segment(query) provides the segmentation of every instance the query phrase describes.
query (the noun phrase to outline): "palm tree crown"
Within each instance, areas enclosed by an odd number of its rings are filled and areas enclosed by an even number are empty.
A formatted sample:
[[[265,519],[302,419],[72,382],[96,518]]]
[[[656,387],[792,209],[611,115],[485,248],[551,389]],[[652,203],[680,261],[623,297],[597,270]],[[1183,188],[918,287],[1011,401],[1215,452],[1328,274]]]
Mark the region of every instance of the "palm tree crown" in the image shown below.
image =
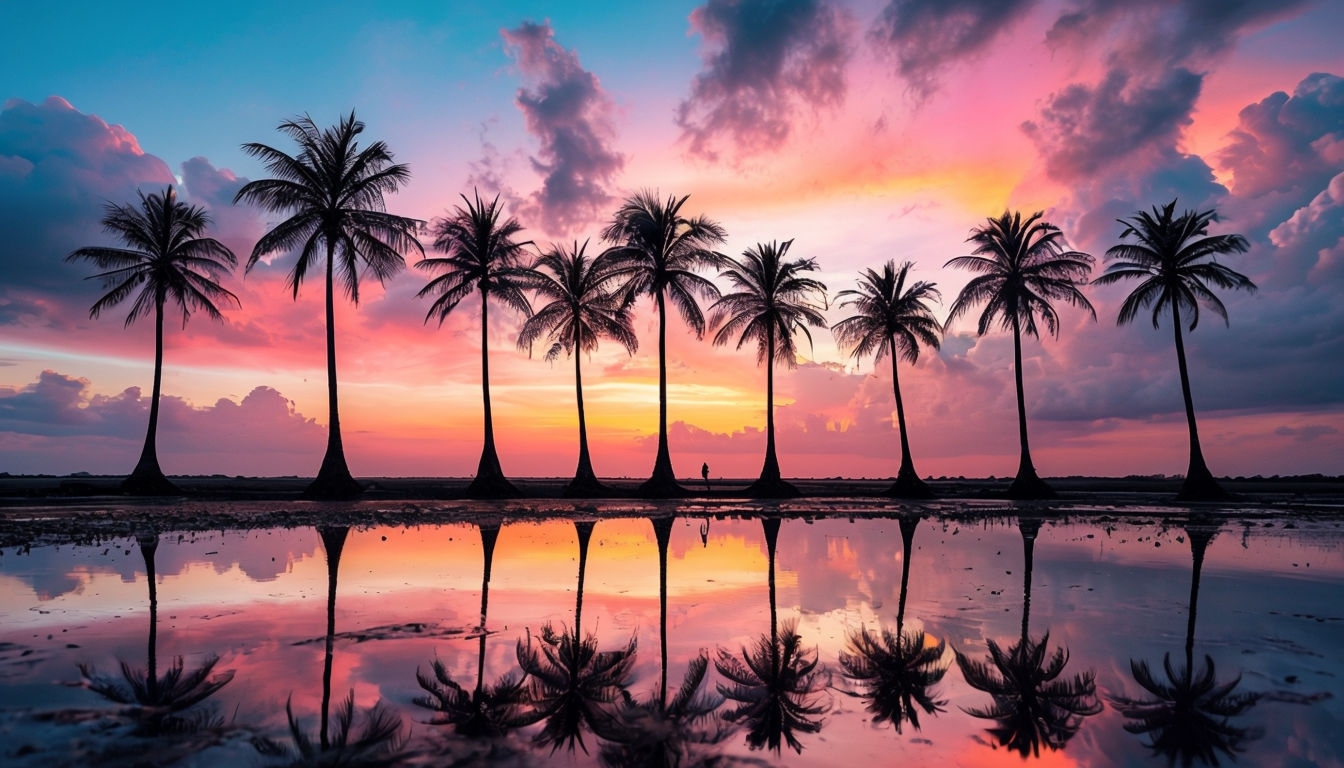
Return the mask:
[[[664,202],[653,192],[644,190],[626,199],[602,234],[603,239],[616,245],[608,251],[619,261],[618,272],[633,294],[647,293],[655,299],[659,324],[659,446],[652,477],[641,489],[642,494],[656,496],[680,495],[683,491],[676,481],[671,462],[667,436],[666,340],[666,304],[669,299],[699,339],[704,334],[706,322],[697,300],[714,300],[720,295],[713,283],[696,272],[700,269],[720,268],[727,258],[712,249],[726,239],[726,229],[704,216],[688,218],[680,213],[688,197],[668,197]]]
[[[603,490],[592,468],[588,447],[581,375],[580,353],[594,353],[602,337],[614,339],[633,355],[638,345],[630,312],[632,294],[615,286],[619,277],[615,260],[607,253],[590,260],[585,254],[587,242],[581,246],[577,243],[567,252],[558,246],[541,255],[528,271],[525,282],[540,300],[547,300],[524,324],[519,334],[518,347],[529,349],[540,338],[551,343],[544,356],[549,362],[557,359],[562,352],[574,357],[580,444],[579,465],[574,479],[566,488],[566,495],[593,495]]]
[[[1240,234],[1207,235],[1208,225],[1216,219],[1216,211],[1187,211],[1175,216],[1176,199],[1160,209],[1154,207],[1152,213],[1140,211],[1128,219],[1118,220],[1126,226],[1119,239],[1135,241],[1121,243],[1107,250],[1108,268],[1095,282],[1104,285],[1128,279],[1140,280],[1139,284],[1122,303],[1117,320],[1122,325],[1132,322],[1141,311],[1150,307],[1153,326],[1157,329],[1161,315],[1170,307],[1190,437],[1190,464],[1180,496],[1187,498],[1219,497],[1223,495],[1205,463],[1199,443],[1181,330],[1181,312],[1189,318],[1188,330],[1193,331],[1198,324],[1201,303],[1229,323],[1226,308],[1210,288],[1253,291],[1257,288],[1251,280],[1215,260],[1218,255],[1246,252],[1249,242]]]
[[[1095,318],[1095,310],[1078,288],[1087,281],[1093,259],[1089,254],[1065,249],[1062,232],[1055,225],[1039,220],[1043,213],[1037,212],[1023,220],[1020,212],[1005,211],[1001,217],[987,219],[986,225],[974,228],[968,240],[976,245],[973,254],[952,259],[945,265],[967,269],[977,274],[961,291],[952,305],[945,328],[976,305],[984,304],[977,323],[977,335],[984,335],[997,320],[1000,327],[1013,331],[1021,455],[1017,476],[1008,493],[1016,497],[1049,496],[1052,491],[1036,476],[1028,447],[1021,367],[1021,334],[1038,337],[1037,316],[1052,336],[1058,336],[1059,321],[1051,301],[1061,301],[1086,309]]]
[[[224,318],[215,303],[227,300],[238,306],[237,297],[218,283],[237,264],[234,254],[218,240],[203,236],[211,221],[205,210],[179,201],[171,184],[164,193],[139,194],[139,206],[107,204],[102,222],[104,229],[125,244],[124,248],[99,246],[76,249],[65,258],[69,261],[88,260],[102,270],[90,278],[101,280],[107,291],[90,309],[93,318],[134,295],[124,326],[128,327],[136,320],[154,313],[156,325],[156,354],[150,418],[145,443],[138,465],[126,481],[124,488],[133,492],[170,493],[176,490],[159,469],[155,444],[161,384],[164,304],[170,301],[181,309],[184,328],[193,309],[219,321]]]
[[[358,305],[360,268],[382,283],[404,267],[403,250],[424,251],[415,236],[420,221],[387,213],[383,196],[396,192],[411,177],[408,165],[393,163],[393,156],[385,143],[377,140],[361,150],[358,139],[365,127],[352,112],[333,127],[321,129],[307,116],[283,122],[277,128],[300,147],[296,156],[261,143],[244,143],[243,150],[261,161],[273,178],[250,181],[237,192],[233,202],[246,202],[288,216],[259,239],[246,265],[249,272],[263,255],[299,251],[288,279],[295,299],[305,276],[325,253],[325,303],[329,409],[328,445],[318,476],[305,492],[313,498],[339,498],[355,496],[363,490],[352,478],[345,461],[339,421],[335,351],[334,308],[334,285],[338,276],[349,300]]]
[[[850,347],[856,360],[875,353],[879,363],[885,354],[891,357],[892,374],[902,452],[900,469],[897,480],[890,491],[893,495],[922,497],[932,495],[914,469],[906,430],[904,408],[898,380],[897,359],[901,358],[913,365],[917,360],[921,343],[936,350],[940,346],[942,327],[934,317],[929,301],[942,298],[934,283],[918,281],[906,288],[907,275],[914,264],[906,262],[897,270],[893,261],[888,260],[880,274],[870,269],[864,271],[856,288],[842,291],[837,295],[842,307],[852,307],[855,313],[832,326],[832,332],[842,347]]]
[[[473,199],[462,196],[466,207],[458,206],[447,216],[433,221],[431,230],[435,237],[434,248],[446,255],[422,260],[415,267],[437,275],[418,293],[419,297],[436,296],[425,319],[436,317],[441,325],[464,297],[479,289],[481,296],[482,383],[485,430],[485,442],[476,477],[468,490],[469,495],[493,497],[516,496],[518,492],[504,476],[495,447],[489,385],[488,333],[488,304],[492,297],[527,316],[532,313],[524,291],[525,276],[520,266],[524,250],[531,242],[517,240],[524,227],[514,218],[502,219],[503,209],[498,196],[486,204],[476,192]]]

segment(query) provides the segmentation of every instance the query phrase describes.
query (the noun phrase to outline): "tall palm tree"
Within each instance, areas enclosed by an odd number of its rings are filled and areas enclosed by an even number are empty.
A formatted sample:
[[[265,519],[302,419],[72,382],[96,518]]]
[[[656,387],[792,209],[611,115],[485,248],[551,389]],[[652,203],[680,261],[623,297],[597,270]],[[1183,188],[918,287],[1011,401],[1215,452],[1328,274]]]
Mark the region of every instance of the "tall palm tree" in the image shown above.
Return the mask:
[[[946,646],[944,639],[932,646],[926,644],[923,630],[905,631],[904,620],[913,536],[920,518],[910,517],[899,520],[903,546],[902,574],[895,633],[883,628],[880,635],[865,629],[851,633],[847,650],[840,653],[839,660],[845,675],[859,685],[861,697],[868,700],[867,710],[874,715],[874,724],[889,721],[900,734],[905,720],[918,732],[920,712],[931,715],[943,712],[946,700],[940,698],[931,689],[941,681],[950,665],[942,660]]]
[[[890,357],[901,449],[901,462],[896,481],[888,491],[889,495],[907,498],[928,498],[933,494],[914,469],[907,432],[904,407],[898,377],[898,357],[913,365],[918,359],[920,343],[938,350],[943,329],[934,317],[928,301],[941,299],[941,295],[934,283],[918,281],[906,288],[906,279],[913,264],[907,261],[897,270],[893,261],[888,260],[880,274],[870,269],[861,274],[857,288],[844,290],[837,295],[842,307],[853,307],[856,313],[832,326],[832,331],[841,346],[851,347],[856,360],[875,353],[877,363],[886,355]]]
[[[425,319],[436,317],[441,325],[460,302],[474,291],[479,291],[481,299],[481,352],[484,419],[484,444],[476,475],[466,492],[469,496],[481,498],[506,498],[519,496],[519,492],[506,478],[500,464],[495,445],[489,383],[488,330],[488,301],[493,298],[530,317],[531,309],[523,290],[522,255],[529,242],[516,240],[524,227],[513,217],[501,220],[503,210],[498,195],[488,204],[483,202],[478,192],[474,192],[474,200],[461,196],[467,207],[456,206],[448,216],[437,219],[431,225],[435,248],[446,256],[421,260],[416,267],[436,275],[419,293],[419,297],[436,296]]]
[[[563,353],[574,358],[579,434],[579,457],[575,476],[564,488],[565,497],[602,495],[606,489],[598,480],[591,463],[586,426],[581,369],[581,354],[595,352],[602,337],[614,339],[633,355],[638,345],[630,312],[632,295],[614,284],[619,278],[616,261],[607,253],[590,260],[585,256],[587,241],[581,246],[576,243],[568,252],[557,246],[539,257],[523,279],[526,286],[548,302],[527,319],[519,333],[518,347],[530,349],[533,343],[542,338],[551,343],[544,357],[551,362]]]
[[[823,722],[820,718],[830,707],[822,695],[829,684],[829,673],[819,663],[816,648],[804,648],[794,619],[780,626],[777,619],[775,564],[776,547],[781,522],[779,518],[762,518],[769,564],[770,634],[761,636],[751,648],[743,647],[738,655],[719,648],[716,668],[729,683],[718,685],[718,693],[737,704],[722,715],[731,723],[743,722],[747,728],[747,744],[752,750],[768,748],[778,755],[785,744],[800,754],[803,747],[796,734],[820,732]]]
[[[821,311],[825,309],[825,284],[803,275],[817,269],[815,259],[785,260],[793,240],[760,244],[743,252],[743,261],[731,260],[724,273],[734,288],[710,306],[714,324],[719,327],[713,338],[713,345],[724,345],[736,334],[738,350],[749,341],[756,341],[758,363],[765,362],[767,370],[767,440],[765,460],[759,479],[748,488],[749,495],[767,497],[797,496],[797,490],[781,478],[776,449],[773,411],[774,365],[776,359],[790,367],[796,366],[797,351],[794,334],[800,333],[812,341],[807,326],[827,327]]]
[[[1226,496],[1207,468],[1199,442],[1181,327],[1182,308],[1188,313],[1190,332],[1194,330],[1199,320],[1200,302],[1230,324],[1225,307],[1209,287],[1254,291],[1257,287],[1245,276],[1216,261],[1218,255],[1247,252],[1250,243],[1241,234],[1207,235],[1209,224],[1217,218],[1215,210],[1174,214],[1176,199],[1165,206],[1118,221],[1126,226],[1119,239],[1133,238],[1135,242],[1121,243],[1107,250],[1108,269],[1094,282],[1104,285],[1133,278],[1142,281],[1123,302],[1116,321],[1119,326],[1133,321],[1141,311],[1151,306],[1154,329],[1166,308],[1170,307],[1183,396],[1189,431],[1189,465],[1179,496],[1183,499],[1214,499]]]
[[[1207,547],[1220,528],[1215,521],[1196,519],[1184,526],[1191,546],[1192,571],[1183,667],[1173,667],[1170,654],[1164,654],[1163,666],[1167,682],[1159,681],[1147,661],[1131,659],[1131,675],[1151,697],[1136,699],[1122,695],[1110,696],[1111,701],[1126,720],[1124,727],[1127,732],[1151,737],[1146,746],[1155,754],[1165,757],[1169,765],[1178,761],[1187,768],[1197,761],[1207,765],[1218,765],[1220,753],[1234,760],[1246,742],[1258,738],[1260,731],[1234,725],[1231,719],[1258,703],[1259,693],[1234,692],[1241,679],[1239,675],[1227,682],[1217,682],[1213,658],[1206,654],[1199,673],[1194,668],[1194,643],[1200,575]]]
[[[616,245],[608,250],[621,262],[620,273],[634,295],[648,293],[655,301],[659,326],[659,440],[657,456],[651,477],[640,487],[640,494],[647,497],[668,497],[685,495],[685,491],[678,483],[671,463],[668,441],[667,412],[666,305],[669,299],[699,339],[705,331],[705,318],[696,299],[713,300],[720,295],[713,282],[696,273],[701,269],[717,269],[725,263],[726,257],[712,249],[726,240],[726,229],[705,216],[687,218],[680,213],[689,196],[669,197],[664,202],[653,192],[646,190],[633,195],[624,202],[602,234],[603,239]]]
[[[273,178],[250,181],[235,194],[234,203],[247,202],[287,217],[259,239],[246,265],[249,272],[263,255],[299,251],[288,281],[295,299],[308,272],[325,256],[325,305],[329,431],[326,451],[316,478],[305,491],[306,497],[322,499],[351,498],[363,492],[346,465],[339,421],[336,364],[334,292],[338,278],[347,297],[358,306],[361,270],[381,283],[404,268],[403,250],[424,251],[415,236],[420,221],[387,213],[384,197],[395,192],[411,178],[408,165],[394,163],[391,151],[381,139],[361,149],[358,138],[366,126],[351,113],[334,126],[321,130],[307,115],[280,123],[278,130],[299,145],[296,156],[261,143],[245,143],[242,150],[261,161]]]
[[[135,295],[125,326],[153,312],[155,320],[155,360],[149,420],[144,446],[136,467],[123,483],[122,490],[133,494],[172,495],[179,491],[164,475],[157,461],[156,438],[162,377],[164,305],[170,300],[181,308],[184,327],[193,309],[201,311],[213,319],[223,320],[216,303],[227,299],[238,305],[237,297],[217,282],[237,265],[235,255],[216,239],[203,236],[211,221],[205,210],[179,201],[171,184],[164,193],[139,194],[139,206],[106,204],[102,227],[125,244],[125,248],[85,246],[67,255],[66,261],[88,260],[104,271],[89,277],[101,280],[108,291],[90,309],[91,318]]]
[[[1022,375],[1021,335],[1038,336],[1037,315],[1051,335],[1058,336],[1059,320],[1051,301],[1060,301],[1087,309],[1095,319],[1095,310],[1078,287],[1086,283],[1094,257],[1078,251],[1066,250],[1062,233],[1055,225],[1039,220],[1043,213],[1037,212],[1023,220],[1021,213],[1005,211],[1000,218],[988,218],[985,225],[973,229],[968,241],[976,244],[973,254],[952,259],[945,265],[967,269],[978,274],[961,290],[951,308],[945,328],[979,303],[985,305],[978,319],[977,335],[984,335],[994,323],[1013,332],[1015,374],[1020,446],[1020,466],[1007,494],[1013,498],[1044,498],[1054,494],[1048,485],[1038,477],[1030,456]]]
[[[1102,712],[1102,705],[1096,695],[1095,671],[1088,670],[1071,678],[1062,677],[1069,655],[1067,648],[1060,646],[1048,657],[1049,631],[1038,639],[1028,635],[1034,544],[1042,522],[1038,519],[1021,519],[1019,523],[1024,549],[1024,573],[1022,626],[1020,638],[1005,651],[992,639],[986,640],[990,656],[988,662],[973,660],[959,651],[955,654],[957,663],[967,684],[991,695],[991,705],[964,709],[972,716],[996,721],[987,731],[997,743],[1026,757],[1039,755],[1042,745],[1051,750],[1062,750],[1082,726],[1084,718]]]

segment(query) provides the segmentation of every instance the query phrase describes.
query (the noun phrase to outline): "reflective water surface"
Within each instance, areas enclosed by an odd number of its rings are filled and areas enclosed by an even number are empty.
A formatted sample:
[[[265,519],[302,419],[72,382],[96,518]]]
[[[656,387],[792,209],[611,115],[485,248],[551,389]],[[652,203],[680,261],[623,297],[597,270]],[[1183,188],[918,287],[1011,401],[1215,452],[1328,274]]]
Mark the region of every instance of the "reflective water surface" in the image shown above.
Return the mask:
[[[1344,531],[1336,522],[1213,519],[1188,516],[952,519],[917,517],[744,516],[740,510],[697,507],[687,513],[569,519],[414,527],[334,527],[188,533],[146,530],[93,544],[8,548],[0,556],[0,762],[6,765],[380,765],[385,764],[786,765],[1344,765]]]

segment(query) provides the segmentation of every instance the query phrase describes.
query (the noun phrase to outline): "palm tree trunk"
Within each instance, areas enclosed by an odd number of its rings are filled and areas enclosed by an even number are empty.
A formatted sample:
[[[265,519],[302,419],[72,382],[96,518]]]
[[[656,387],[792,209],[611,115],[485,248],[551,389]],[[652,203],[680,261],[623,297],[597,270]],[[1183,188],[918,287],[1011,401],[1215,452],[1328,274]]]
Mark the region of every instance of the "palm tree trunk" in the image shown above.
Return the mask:
[[[1178,495],[1179,499],[1188,500],[1225,498],[1227,494],[1221,488],[1212,475],[1205,462],[1198,437],[1197,427],[1182,336],[1178,302],[1173,301],[1172,306],[1174,333],[1183,396],[1189,432],[1189,464],[1184,481]]]
[[[903,401],[899,385],[898,370],[898,356],[896,352],[896,345],[893,338],[891,345],[891,361],[894,397],[896,404],[898,427],[901,449],[901,462],[896,481],[888,491],[889,495],[906,498],[927,498],[933,496],[928,487],[919,477],[914,468],[908,438]]]
[[[147,535],[136,536],[145,563],[148,586],[150,622],[148,638],[146,683],[149,699],[156,702],[159,700],[159,682],[157,676],[157,590],[155,564],[155,554],[158,542],[158,535],[154,534],[152,538]]]
[[[478,702],[483,692],[484,670],[487,632],[486,628],[488,607],[488,592],[491,576],[493,555],[499,532],[498,526],[479,525],[479,531],[481,536],[483,552],[483,573],[481,595],[478,662],[478,673],[475,691]]]
[[[476,475],[467,490],[467,495],[474,498],[503,498],[518,497],[518,490],[506,479],[499,461],[495,445],[489,381],[488,334],[488,291],[482,287],[481,292],[482,309],[481,335],[482,386],[484,421],[484,444]]]
[[[1012,324],[1014,344],[1014,365],[1020,446],[1020,461],[1016,476],[1008,490],[1009,498],[1048,498],[1054,495],[1052,490],[1044,481],[1039,478],[1034,468],[1029,449],[1022,369],[1021,334],[1015,313]]]
[[[655,498],[665,498],[685,495],[685,491],[676,480],[670,457],[667,417],[666,315],[664,294],[660,291],[655,296],[658,319],[659,361],[659,439],[656,459],[652,474],[649,480],[642,484],[639,491],[641,496]]]
[[[770,619],[772,670],[778,672],[780,664],[777,617],[777,602],[775,570],[777,542],[782,520],[778,518],[762,519],[762,522],[767,549],[768,561],[768,584]]]
[[[772,323],[767,330],[767,397],[766,420],[767,441],[765,458],[759,479],[747,489],[748,495],[760,498],[784,498],[797,496],[798,492],[792,485],[782,480],[776,453],[775,426],[773,415],[773,385],[774,381],[773,368],[775,343],[774,338],[774,327]]]
[[[918,525],[920,518],[915,517],[911,518],[902,518],[899,524],[903,547],[902,571],[897,618],[897,638],[902,637],[904,615],[905,611],[912,550],[913,536]]]
[[[590,541],[595,525],[595,521],[575,521],[579,550],[579,561],[574,628],[573,632],[576,639],[581,638],[581,615],[584,583],[586,572],[586,562]]]
[[[156,439],[161,390],[164,329],[163,307],[166,298],[161,288],[156,294],[155,319],[155,358],[150,411],[146,435],[141,454],[134,470],[123,482],[121,487],[124,492],[140,495],[175,495],[180,492],[162,473],[157,457]]]
[[[1193,675],[1193,651],[1197,611],[1197,603],[1199,591],[1202,566],[1207,548],[1213,537],[1213,532],[1205,530],[1192,531],[1187,527],[1187,535],[1190,542],[1192,553],[1192,573],[1189,602],[1189,611],[1185,643],[1186,675]]]
[[[1031,596],[1031,582],[1033,570],[1034,554],[1034,546],[1041,524],[1039,520],[1019,520],[1019,526],[1023,541],[1024,556],[1023,605],[1020,648],[1026,648],[1028,637],[1029,619]]]
[[[660,626],[660,652],[661,666],[659,694],[659,703],[661,707],[666,708],[667,679],[668,675],[667,611],[667,562],[670,539],[675,516],[652,520],[659,553]]]
[[[347,526],[333,527],[318,527],[319,534],[324,546],[328,576],[327,619],[322,688],[321,713],[319,740],[321,749],[325,751],[330,747],[328,729],[334,649],[335,615],[337,580],[341,554],[349,530]]]
[[[581,355],[579,325],[575,322],[574,337],[574,347],[576,394],[579,434],[579,456],[575,476],[564,490],[563,495],[567,497],[579,497],[600,495],[604,489],[602,485],[597,479],[590,460],[581,374]]]
[[[313,499],[343,499],[357,497],[364,490],[351,476],[345,459],[339,419],[334,306],[334,274],[335,240],[328,236],[325,293],[326,342],[329,412],[329,431],[326,451],[317,476],[304,492],[305,497]]]

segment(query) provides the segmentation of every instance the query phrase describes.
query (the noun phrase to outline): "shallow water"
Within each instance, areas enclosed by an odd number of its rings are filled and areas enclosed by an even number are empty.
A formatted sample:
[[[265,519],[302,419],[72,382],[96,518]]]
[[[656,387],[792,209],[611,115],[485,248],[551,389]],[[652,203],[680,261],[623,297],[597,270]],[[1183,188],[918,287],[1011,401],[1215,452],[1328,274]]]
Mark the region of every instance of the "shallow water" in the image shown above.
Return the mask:
[[[423,526],[144,533],[88,545],[33,546],[0,554],[0,761],[7,765],[165,764],[281,765],[322,758],[321,712],[328,710],[327,758],[344,747],[346,756],[413,764],[643,764],[661,747],[683,764],[878,765],[882,764],[1021,765],[1146,765],[1191,756],[1193,764],[1342,765],[1344,757],[1344,530],[1335,522],[1265,520],[1194,522],[1173,517],[1046,519],[757,518],[701,505],[690,515]],[[913,698],[917,725],[888,697],[884,709],[858,679],[856,635],[899,634],[918,663],[885,665],[884,679]],[[433,699],[416,677],[470,703],[479,677],[487,694],[505,677],[520,682],[516,704],[461,723],[418,702]],[[585,669],[605,666],[606,675],[565,675],[576,615],[599,651]],[[704,716],[677,718],[679,688],[702,654],[709,663],[690,710]],[[197,686],[146,685],[151,653],[157,676],[207,669]],[[1207,728],[1179,718],[1181,696],[1194,696]],[[340,705],[352,695],[355,713],[348,730],[339,723]],[[381,725],[387,738],[358,743]],[[1155,693],[1140,687],[1145,664]],[[484,724],[497,735],[468,737]],[[665,638],[667,693],[661,693]],[[483,604],[486,552],[491,564]]]

